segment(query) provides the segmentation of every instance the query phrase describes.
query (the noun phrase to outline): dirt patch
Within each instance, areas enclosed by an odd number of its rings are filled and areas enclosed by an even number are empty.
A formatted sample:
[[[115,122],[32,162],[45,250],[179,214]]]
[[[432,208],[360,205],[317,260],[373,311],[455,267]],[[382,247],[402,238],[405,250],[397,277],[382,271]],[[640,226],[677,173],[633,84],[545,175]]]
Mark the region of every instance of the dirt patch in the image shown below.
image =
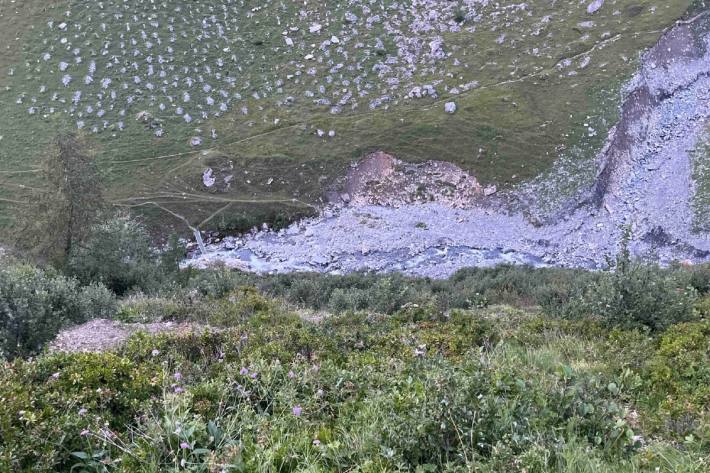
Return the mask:
[[[369,205],[398,206],[408,204],[433,202],[456,208],[464,208],[471,207],[485,195],[495,192],[491,189],[484,189],[476,179],[454,164],[441,161],[429,161],[419,164],[407,163],[379,150],[369,155],[353,165],[345,177],[338,182],[337,186],[341,191],[334,194],[335,198],[355,206]]]
[[[61,332],[48,347],[49,352],[65,352],[70,353],[85,352],[100,352],[109,351],[117,348],[122,344],[132,335],[139,332],[144,332],[152,335],[161,333],[182,334],[207,330],[212,331],[216,329],[210,327],[194,324],[163,322],[143,324],[133,323],[125,323],[104,319],[96,319]]]

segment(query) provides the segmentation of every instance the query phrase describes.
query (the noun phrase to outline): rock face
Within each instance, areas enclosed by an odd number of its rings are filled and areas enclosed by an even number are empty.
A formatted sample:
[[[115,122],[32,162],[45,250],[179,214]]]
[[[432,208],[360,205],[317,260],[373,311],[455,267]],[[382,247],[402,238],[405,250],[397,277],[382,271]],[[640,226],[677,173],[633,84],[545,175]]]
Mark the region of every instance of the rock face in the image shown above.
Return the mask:
[[[452,163],[437,161],[429,161],[419,164],[406,163],[380,151],[371,154],[352,166],[347,175],[337,186],[342,187],[345,192],[339,195],[348,195],[348,202],[355,206],[375,205],[397,206],[413,203],[436,202],[455,208],[471,207],[483,196],[483,189],[476,179]]]
[[[657,45],[643,56],[641,69],[628,85],[619,123],[611,130],[606,146],[599,155],[600,171],[590,199],[595,205],[619,212],[630,211],[624,204],[639,200],[642,196],[646,204],[653,203],[655,207],[672,205],[678,208],[673,214],[685,214],[692,189],[689,150],[693,148],[710,114],[707,103],[710,92],[710,18],[706,15],[692,23],[679,25],[662,36]]]

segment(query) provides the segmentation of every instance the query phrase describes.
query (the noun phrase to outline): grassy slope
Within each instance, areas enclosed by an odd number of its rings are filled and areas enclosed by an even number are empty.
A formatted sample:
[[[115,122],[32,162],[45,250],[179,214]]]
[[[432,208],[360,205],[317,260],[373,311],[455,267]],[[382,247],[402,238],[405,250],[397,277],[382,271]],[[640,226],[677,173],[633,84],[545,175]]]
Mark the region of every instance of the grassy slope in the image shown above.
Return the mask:
[[[485,7],[474,32],[443,33],[446,50],[454,54],[433,68],[417,72],[416,83],[444,80],[437,88],[441,99],[402,100],[406,88],[393,92],[395,99],[388,109],[368,110],[366,99],[355,109],[332,115],[327,107],[312,105],[302,95],[318,85],[306,82],[286,82],[281,93],[271,91],[268,98],[256,100],[249,96],[255,91],[264,96],[263,84],[284,77],[296,67],[289,62],[311,51],[309,44],[349,30],[342,22],[345,6],[331,2],[316,7],[322,16],[334,19],[317,39],[305,34],[309,22],[297,23],[304,35],[294,54],[283,48],[281,19],[295,18],[295,7],[268,3],[240,25],[237,44],[245,58],[239,78],[243,101],[226,114],[199,125],[203,130],[216,128],[218,140],[204,139],[208,153],[197,152],[187,143],[196,126],[164,114],[168,136],[158,139],[131,118],[140,108],[130,109],[124,132],[91,134],[110,199],[117,204],[148,209],[154,223],[167,224],[178,223],[152,203],[188,216],[192,222],[207,227],[238,211],[267,214],[275,209],[303,209],[319,199],[324,182],[341,173],[349,161],[372,149],[384,149],[408,160],[442,159],[455,162],[474,172],[482,181],[508,185],[527,180],[549,169],[558,157],[587,161],[599,147],[609,126],[614,123],[620,85],[633,72],[638,52],[654,43],[662,29],[685,12],[690,1],[617,0],[590,18],[583,4],[552,5],[547,0],[532,0],[525,12]],[[58,131],[75,126],[66,114],[54,114],[45,119],[27,114],[27,105],[16,105],[18,94],[58,81],[56,69],[36,64],[45,47],[42,38],[53,39],[45,25],[47,18],[57,18],[69,7],[89,24],[88,17],[97,13],[94,2],[53,2],[0,0],[0,44],[9,44],[0,57],[0,222],[10,224],[9,215],[22,209],[27,197],[21,186],[36,184],[32,171],[45,145]],[[206,192],[200,181],[203,169],[216,163],[239,170],[230,189],[223,193]],[[377,24],[372,30],[359,28],[362,42],[384,37],[385,54],[394,54],[391,40]],[[480,87],[454,97],[444,92],[444,83],[450,87],[476,80]],[[455,115],[444,114],[443,101],[454,99],[459,107]],[[583,174],[559,185],[570,190],[592,174]],[[333,139],[317,138],[315,129],[337,130]],[[274,104],[290,95],[297,99],[291,108]],[[362,56],[367,71],[379,58]],[[349,43],[343,46],[351,56],[363,55]],[[568,68],[556,67],[566,58],[574,59]],[[592,19],[592,28],[579,27],[578,23]],[[238,112],[241,105],[250,108],[247,117]],[[587,55],[592,59],[584,69],[579,66]],[[497,42],[502,32],[507,33],[503,45]],[[14,76],[6,75],[10,67],[17,69]],[[367,80],[378,83],[370,70]],[[552,22],[542,22],[550,14]],[[468,19],[464,27],[475,24]]]
[[[708,209],[710,209],[710,128],[709,126],[703,141],[697,147],[695,151],[691,154],[693,165],[693,177],[695,181],[695,194],[693,204],[694,212],[695,210],[696,225],[699,230],[706,231],[710,228],[710,215],[708,215]]]

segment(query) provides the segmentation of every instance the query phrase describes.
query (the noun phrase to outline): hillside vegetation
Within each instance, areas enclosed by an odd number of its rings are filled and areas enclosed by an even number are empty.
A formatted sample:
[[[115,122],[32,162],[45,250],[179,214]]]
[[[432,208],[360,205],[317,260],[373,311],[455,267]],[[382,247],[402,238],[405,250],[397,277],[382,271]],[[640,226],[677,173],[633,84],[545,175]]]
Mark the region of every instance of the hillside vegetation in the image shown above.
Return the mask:
[[[301,5],[288,2],[208,1],[0,1],[0,41],[6,46],[0,54],[0,215],[5,229],[30,200],[32,188],[45,186],[37,174],[38,161],[55,136],[73,130],[83,132],[91,143],[110,203],[144,212],[164,235],[171,227],[186,230],[177,214],[204,228],[241,228],[257,222],[309,213],[328,183],[343,172],[351,160],[370,150],[383,149],[409,161],[439,159],[454,162],[473,172],[480,181],[504,187],[533,178],[550,169],[558,158],[575,161],[592,159],[616,119],[620,87],[637,68],[638,53],[656,42],[663,30],[700,1],[608,0],[596,12],[585,3],[535,0],[524,3],[476,1],[322,2]],[[590,171],[557,181],[561,192],[569,193],[593,177],[593,166],[579,166]],[[456,113],[445,113],[444,102],[455,102]]]
[[[96,272],[91,248],[72,256],[66,269],[81,279],[6,259],[0,271],[0,348],[7,359],[0,369],[0,471],[170,472],[333,471],[705,472],[710,465],[710,358],[710,267],[661,269],[631,261],[625,252],[617,258],[614,273],[516,267],[465,270],[448,280],[413,279],[395,275],[309,275],[257,276],[225,270],[181,271],[140,252],[140,239],[132,246],[101,242],[97,248],[116,263]],[[192,324],[193,329],[157,335],[137,334],[108,351],[87,353],[43,349],[59,330],[99,316],[125,323]],[[103,332],[69,332],[98,346]],[[123,294],[119,298],[101,283]]]

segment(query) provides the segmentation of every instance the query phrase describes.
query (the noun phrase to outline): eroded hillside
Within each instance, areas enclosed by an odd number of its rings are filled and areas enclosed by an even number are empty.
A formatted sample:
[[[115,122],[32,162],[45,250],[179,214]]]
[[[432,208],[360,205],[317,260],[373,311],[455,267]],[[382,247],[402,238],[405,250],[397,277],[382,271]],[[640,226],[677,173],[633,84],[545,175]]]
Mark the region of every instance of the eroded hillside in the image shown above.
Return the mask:
[[[351,161],[373,150],[384,150],[409,163],[436,160],[455,163],[485,185],[506,189],[557,169],[560,163],[589,163],[602,147],[610,129],[616,122],[621,88],[639,67],[639,53],[656,43],[662,32],[689,11],[691,1],[617,0],[581,2],[534,0],[528,2],[446,1],[319,2],[315,3],[223,1],[64,1],[52,2],[0,0],[0,31],[5,47],[0,56],[0,170],[3,226],[7,229],[29,200],[31,188],[44,185],[37,177],[37,162],[53,137],[66,130],[80,130],[94,146],[108,200],[116,205],[144,211],[162,231],[185,228],[177,213],[204,230],[306,211],[321,201],[326,186],[344,173]],[[553,196],[571,196],[595,179],[595,168],[583,164],[574,172],[555,176]]]

